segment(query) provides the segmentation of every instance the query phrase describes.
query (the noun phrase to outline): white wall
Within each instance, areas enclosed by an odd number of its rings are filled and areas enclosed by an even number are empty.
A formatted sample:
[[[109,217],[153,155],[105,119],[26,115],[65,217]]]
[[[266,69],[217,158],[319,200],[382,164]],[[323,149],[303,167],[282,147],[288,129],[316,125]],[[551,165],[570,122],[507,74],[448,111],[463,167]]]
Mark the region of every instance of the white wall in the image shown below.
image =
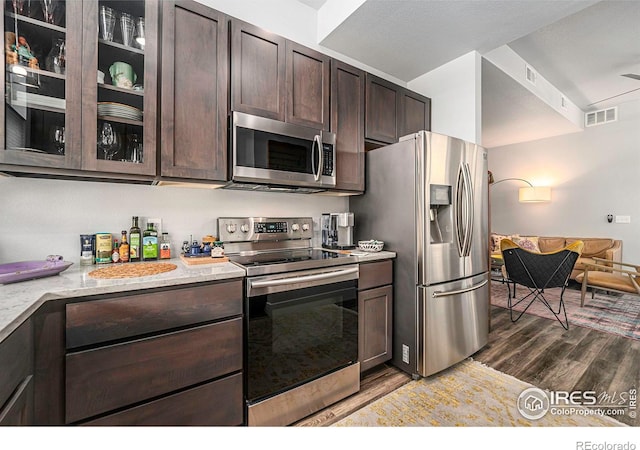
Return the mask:
[[[43,259],[49,254],[61,254],[67,261],[78,262],[80,247],[79,235],[84,233],[109,232],[119,235],[122,229],[130,230],[132,216],[139,215],[142,228],[149,217],[162,218],[162,229],[169,232],[174,250],[192,235],[195,240],[201,241],[202,236],[210,234],[217,236],[216,218],[226,216],[271,216],[281,217],[294,216],[313,217],[316,233],[315,243],[319,245],[319,216],[324,212],[348,211],[347,197],[329,197],[316,195],[215,190],[118,184],[93,182],[15,178],[0,178],[0,263]]]
[[[432,131],[477,143],[481,143],[481,57],[479,53],[473,51],[427,73],[407,83],[408,88],[431,98],[432,102]]]
[[[495,180],[512,177],[523,178],[537,185],[548,185],[552,187],[552,202],[542,204],[521,204],[517,202],[518,188],[526,186],[523,182],[508,181],[491,187],[490,191],[492,231],[503,233],[516,233],[532,235],[588,237],[609,237],[623,240],[623,260],[640,263],[640,100],[618,105],[619,118],[617,122],[586,128],[581,132],[524,143],[492,148],[488,150],[489,168],[493,173]],[[631,216],[631,224],[607,223],[607,214]]]

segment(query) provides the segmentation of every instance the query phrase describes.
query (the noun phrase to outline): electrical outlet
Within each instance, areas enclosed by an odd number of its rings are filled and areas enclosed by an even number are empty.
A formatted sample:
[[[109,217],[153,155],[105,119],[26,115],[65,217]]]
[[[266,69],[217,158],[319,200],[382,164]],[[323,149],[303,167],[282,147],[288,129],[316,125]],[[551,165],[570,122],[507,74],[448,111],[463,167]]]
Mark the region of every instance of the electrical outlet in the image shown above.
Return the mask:
[[[409,364],[409,347],[405,344],[403,344],[402,347],[402,359],[404,363]]]
[[[615,218],[615,223],[624,223],[626,224],[631,223],[631,217],[629,216],[622,216],[616,215]]]

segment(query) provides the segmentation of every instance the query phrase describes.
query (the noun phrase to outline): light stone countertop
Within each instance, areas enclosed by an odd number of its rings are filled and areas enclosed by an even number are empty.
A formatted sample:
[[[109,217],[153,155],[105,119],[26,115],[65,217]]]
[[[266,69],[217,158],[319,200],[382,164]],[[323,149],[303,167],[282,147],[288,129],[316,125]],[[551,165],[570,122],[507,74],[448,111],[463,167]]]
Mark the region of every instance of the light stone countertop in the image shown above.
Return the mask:
[[[177,257],[170,260],[160,260],[156,263],[173,263],[178,267],[174,270],[156,275],[135,278],[113,279],[107,280],[88,277],[88,272],[109,265],[100,265],[82,266],[75,264],[60,274],[43,278],[9,284],[0,285],[0,343],[45,302],[51,300],[70,298],[171,286],[244,277],[246,271],[230,262],[188,266]]]
[[[358,262],[369,262],[379,260],[392,259],[396,257],[396,253],[391,251],[369,252],[365,252],[357,249],[349,250],[333,250],[322,248],[317,249],[337,253],[341,253],[346,254],[346,252],[357,258]]]

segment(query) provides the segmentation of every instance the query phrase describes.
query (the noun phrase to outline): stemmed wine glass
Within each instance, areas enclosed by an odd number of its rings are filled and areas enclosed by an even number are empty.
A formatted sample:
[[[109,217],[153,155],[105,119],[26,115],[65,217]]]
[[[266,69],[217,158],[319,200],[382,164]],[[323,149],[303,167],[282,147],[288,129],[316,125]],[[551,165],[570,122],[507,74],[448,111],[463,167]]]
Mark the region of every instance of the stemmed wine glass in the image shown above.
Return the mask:
[[[52,140],[54,144],[54,148],[55,148],[58,155],[64,155],[65,151],[65,126],[54,126],[52,130]]]
[[[40,0],[44,16],[45,22],[52,24],[55,24],[55,20],[54,13],[59,3],[59,0]]]
[[[118,151],[120,146],[120,139],[117,133],[113,127],[109,122],[104,122],[101,127],[99,131],[98,140],[97,144],[99,149],[103,152],[105,160],[112,160],[115,155]]]
[[[25,0],[12,0],[13,7],[14,9],[14,13],[18,15],[22,15],[23,13],[24,8]]]

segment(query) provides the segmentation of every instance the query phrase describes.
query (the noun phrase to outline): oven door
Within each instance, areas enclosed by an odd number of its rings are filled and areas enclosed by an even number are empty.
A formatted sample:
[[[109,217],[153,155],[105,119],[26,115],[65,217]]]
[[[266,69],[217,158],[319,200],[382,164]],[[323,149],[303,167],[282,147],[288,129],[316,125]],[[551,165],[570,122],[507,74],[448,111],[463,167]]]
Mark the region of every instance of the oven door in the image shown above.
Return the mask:
[[[357,267],[342,268],[334,278],[347,277],[353,278],[345,281],[330,281],[326,271],[320,273],[320,279],[304,281],[300,279],[314,276],[305,270],[306,275],[294,277],[292,291],[286,288],[287,277],[259,277],[247,280],[247,292],[254,294],[246,297],[246,381],[247,403],[250,405],[291,389],[357,362],[358,350]]]
[[[321,130],[300,126],[242,113],[234,112],[232,118],[232,133],[231,137],[232,153],[230,160],[232,165],[232,181],[237,182],[263,183],[284,186],[321,187],[328,188],[336,185],[335,164],[335,134]]]

